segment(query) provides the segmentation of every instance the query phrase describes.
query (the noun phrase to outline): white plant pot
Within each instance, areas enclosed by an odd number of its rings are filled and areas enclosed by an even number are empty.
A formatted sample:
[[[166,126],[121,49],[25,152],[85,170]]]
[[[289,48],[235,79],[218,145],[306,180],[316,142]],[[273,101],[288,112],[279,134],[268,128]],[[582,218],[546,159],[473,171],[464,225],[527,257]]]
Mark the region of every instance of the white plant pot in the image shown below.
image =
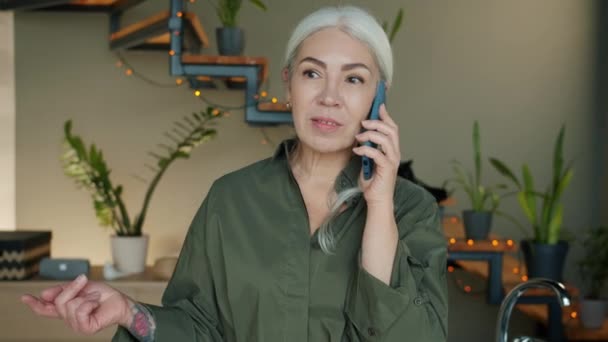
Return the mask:
[[[111,236],[111,247],[114,266],[118,271],[128,273],[140,273],[144,272],[146,264],[147,253],[149,236],[145,234],[141,236]]]
[[[606,302],[603,300],[598,300],[582,299],[580,305],[580,317],[581,323],[585,328],[592,329],[597,329],[602,327],[604,321],[606,306]]]

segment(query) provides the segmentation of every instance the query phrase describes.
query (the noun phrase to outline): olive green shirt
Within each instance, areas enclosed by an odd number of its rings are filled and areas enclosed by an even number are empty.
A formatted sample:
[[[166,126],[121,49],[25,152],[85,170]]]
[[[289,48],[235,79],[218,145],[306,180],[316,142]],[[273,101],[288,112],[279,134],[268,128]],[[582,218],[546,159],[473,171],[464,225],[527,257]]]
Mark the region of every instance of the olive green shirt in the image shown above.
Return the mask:
[[[434,198],[422,188],[402,178],[397,179],[394,196],[394,212],[400,236],[389,286],[360,267],[361,240],[366,220],[366,201],[361,194],[347,203],[347,209],[337,216],[332,226],[337,241],[335,255],[325,255],[317,243],[317,232],[311,237],[307,211],[298,185],[291,171],[287,158],[295,140],[285,140],[273,156],[226,175],[215,181],[191,223],[175,271],[162,297],[163,307],[145,304],[156,320],[156,341],[258,341],[262,342],[339,341],[445,341],[447,337],[447,322],[448,308],[446,276],[447,247]],[[360,171],[361,157],[354,155],[337,179],[335,189],[339,191],[356,186]],[[113,341],[136,341],[125,328],[119,327]]]

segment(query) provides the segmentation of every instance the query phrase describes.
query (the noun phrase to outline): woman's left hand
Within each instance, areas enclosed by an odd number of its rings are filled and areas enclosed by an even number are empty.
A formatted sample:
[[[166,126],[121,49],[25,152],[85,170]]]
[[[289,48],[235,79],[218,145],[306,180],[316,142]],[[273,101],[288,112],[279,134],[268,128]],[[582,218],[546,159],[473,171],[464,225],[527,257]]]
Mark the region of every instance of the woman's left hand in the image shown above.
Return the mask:
[[[363,145],[353,148],[353,152],[361,156],[365,155],[373,160],[375,164],[372,177],[368,180],[364,180],[362,171],[360,177],[360,182],[368,207],[381,206],[393,206],[393,197],[398,168],[401,161],[401,157],[399,139],[399,130],[397,125],[389,115],[384,104],[382,104],[379,113],[379,120],[366,120],[361,122],[366,131],[356,135],[355,138],[361,143],[367,141],[371,141],[379,146],[375,148]]]

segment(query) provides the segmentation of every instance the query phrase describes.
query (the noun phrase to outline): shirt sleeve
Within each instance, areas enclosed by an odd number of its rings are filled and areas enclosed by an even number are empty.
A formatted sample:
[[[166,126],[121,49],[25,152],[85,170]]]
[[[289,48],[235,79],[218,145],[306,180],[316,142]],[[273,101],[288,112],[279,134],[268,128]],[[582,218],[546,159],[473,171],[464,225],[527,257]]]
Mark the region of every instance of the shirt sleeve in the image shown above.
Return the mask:
[[[416,205],[409,209],[407,204],[396,213],[396,221],[399,228],[400,240],[396,250],[390,284],[386,284],[369,273],[359,263],[352,281],[345,308],[347,319],[345,338],[350,341],[402,341],[406,338],[412,341],[446,341],[448,312],[446,272],[447,262],[447,245],[442,229],[438,208],[434,198],[423,189],[419,189],[416,195],[409,198],[407,202],[415,201]]]
[[[151,311],[156,323],[155,337],[153,341],[223,341],[222,330],[219,320],[214,288],[207,253],[205,234],[210,220],[212,190],[211,189],[194,218],[189,228],[175,269],[162,298],[162,306],[141,303]],[[116,342],[137,341],[125,328],[119,326],[112,340]]]

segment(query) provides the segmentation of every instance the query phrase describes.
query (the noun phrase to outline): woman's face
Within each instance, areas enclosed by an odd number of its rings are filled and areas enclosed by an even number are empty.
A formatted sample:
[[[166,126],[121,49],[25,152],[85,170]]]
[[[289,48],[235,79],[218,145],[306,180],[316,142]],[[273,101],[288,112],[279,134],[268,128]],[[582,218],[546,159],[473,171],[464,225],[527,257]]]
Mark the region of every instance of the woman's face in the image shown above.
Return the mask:
[[[288,84],[288,97],[291,103],[295,130],[300,140],[315,150],[324,153],[341,151],[346,149],[350,150],[355,141],[354,137],[361,129],[360,122],[366,119],[374,97],[377,83],[379,79],[379,71],[372,55],[366,45],[338,29],[328,28],[315,33],[303,41],[293,63],[293,71]]]

